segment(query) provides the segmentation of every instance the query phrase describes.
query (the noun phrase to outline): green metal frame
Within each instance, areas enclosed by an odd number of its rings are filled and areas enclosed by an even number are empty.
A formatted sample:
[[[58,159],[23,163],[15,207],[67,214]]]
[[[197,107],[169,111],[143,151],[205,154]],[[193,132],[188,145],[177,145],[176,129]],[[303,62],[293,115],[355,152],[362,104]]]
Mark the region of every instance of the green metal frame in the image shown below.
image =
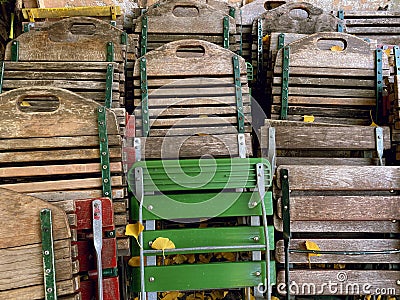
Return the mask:
[[[148,90],[147,73],[146,58],[142,56],[139,60],[140,66],[140,74],[141,102],[142,124],[142,133],[143,137],[147,137],[149,134],[150,127],[150,123],[148,109]]]
[[[121,44],[124,45],[128,45],[128,35],[126,31],[124,31],[121,35]]]
[[[141,56],[145,55],[147,52],[147,47],[148,29],[148,21],[147,16],[143,15],[142,18],[141,22],[142,24],[141,33],[140,46],[140,50]]]
[[[284,33],[280,33],[278,37],[278,50],[282,49],[285,45],[285,35]]]
[[[232,16],[230,17],[235,18],[235,14],[236,10],[234,7],[230,7],[229,10],[229,16]]]
[[[30,31],[30,27],[31,27],[29,23],[25,24],[24,23],[23,32],[25,33]]]
[[[229,288],[251,286],[256,286],[265,282],[275,282],[275,267],[274,262],[257,260],[252,262],[197,264],[168,269],[170,266],[144,266],[144,256],[153,257],[163,253],[150,248],[152,241],[159,236],[167,237],[174,241],[177,249],[165,250],[165,254],[180,253],[193,253],[259,251],[264,250],[269,253],[274,247],[273,227],[266,224],[266,215],[273,215],[272,193],[264,190],[272,185],[272,176],[270,164],[265,158],[227,158],[225,159],[196,159],[136,162],[128,173],[128,182],[135,196],[132,200],[131,210],[132,218],[147,225],[148,220],[172,219],[232,216],[263,216],[264,225],[210,228],[191,228],[163,230],[145,230],[139,237],[140,244],[144,247],[131,247],[140,253],[140,267],[133,270],[137,278],[141,278],[140,283],[136,280],[133,284],[135,290],[144,293],[166,290],[180,290],[195,289]],[[202,274],[208,273],[231,274],[217,283],[212,280],[205,279]],[[216,213],[216,207],[209,203],[214,200],[221,202],[230,201],[229,206],[221,213]],[[185,274],[186,288],[178,279],[180,274]],[[243,188],[255,189],[255,192],[242,192]],[[240,273],[240,280],[230,275]],[[160,213],[166,212],[170,215],[160,217]],[[197,209],[196,204],[202,204],[202,209]],[[249,268],[258,270],[250,273]],[[267,277],[266,268],[272,279]],[[179,204],[189,204],[184,208]],[[196,192],[195,198],[191,192]],[[174,208],[175,204],[181,207]],[[168,273],[168,278],[163,277]],[[240,192],[235,191],[240,188]],[[175,271],[180,273],[175,275]]]
[[[44,273],[44,292],[46,300],[57,300],[56,280],[55,273],[56,275],[55,264],[54,248],[53,239],[52,214],[50,209],[42,209],[40,213],[41,231],[42,245],[43,269]]]
[[[393,48],[393,52],[395,63],[395,73],[396,75],[400,75],[400,50],[399,46],[394,46]]]
[[[280,169],[280,177],[282,189],[282,201],[281,208],[283,223],[283,237],[284,241],[285,261],[285,280],[287,292],[286,295],[286,299],[290,300],[290,292],[288,289],[290,286],[290,275],[289,248],[291,236],[290,221],[290,211],[289,178],[288,169]]]
[[[11,42],[11,61],[17,62],[19,59],[19,41],[17,40],[15,40]]]
[[[247,62],[246,61],[246,66],[247,78],[249,82],[254,80],[253,67],[251,63]]]
[[[290,46],[286,46],[282,48],[282,73],[281,94],[281,106],[280,119],[282,120],[286,120],[287,118],[288,109],[289,89],[289,80],[290,58]]]
[[[0,95],[2,92],[3,85],[4,75],[5,67],[5,63],[6,62],[2,61],[0,63]]]
[[[344,12],[343,10],[339,10],[338,13],[338,18],[343,21],[344,19]],[[339,23],[338,22],[337,28],[337,32],[342,32],[344,31],[343,24]]]
[[[107,65],[106,82],[105,101],[105,107],[107,108],[111,108],[112,106],[112,89],[113,83],[114,67],[111,63]]]
[[[229,16],[224,16],[223,21],[223,48],[228,49],[229,49],[229,24],[230,26],[229,20]]]
[[[262,19],[260,18],[258,19],[257,20],[257,76],[258,80],[260,80],[262,76],[261,76],[263,68],[263,39],[262,41],[263,36],[262,23]]]
[[[102,178],[102,188],[104,197],[112,198],[112,189],[111,180],[110,163],[108,143],[107,129],[106,114],[106,107],[98,107],[98,125],[100,153],[100,158]]]
[[[112,42],[108,42],[107,45],[107,50],[106,61],[109,62],[113,62],[114,60],[114,43]]]
[[[240,65],[239,56],[236,55],[232,57],[233,67],[233,71],[235,86],[235,92],[236,104],[238,123],[238,133],[244,133],[244,126],[245,118],[243,110],[243,104],[242,89],[240,75]]]
[[[375,52],[375,65],[376,69],[375,74],[376,75],[375,80],[376,102],[376,109],[375,122],[380,123],[382,119],[383,111],[383,82],[382,61],[382,55],[383,51],[380,49],[376,49]]]

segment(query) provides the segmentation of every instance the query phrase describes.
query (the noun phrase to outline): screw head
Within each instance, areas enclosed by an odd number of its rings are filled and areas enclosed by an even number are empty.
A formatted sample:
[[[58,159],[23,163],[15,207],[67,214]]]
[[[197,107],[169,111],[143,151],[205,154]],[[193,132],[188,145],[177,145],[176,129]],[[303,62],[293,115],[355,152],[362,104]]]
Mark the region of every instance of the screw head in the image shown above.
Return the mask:
[[[151,205],[150,205],[146,208],[151,211],[151,209],[152,211],[154,207]]]
[[[45,272],[46,274],[50,274],[51,273],[51,269],[46,269]]]
[[[255,271],[255,275],[258,277],[261,276],[261,272],[257,271],[256,273]]]
[[[150,282],[154,282],[155,280],[155,278],[154,277],[150,277],[149,280]]]
[[[53,292],[53,289],[51,288],[47,288],[46,292],[47,290],[47,293],[49,293]]]
[[[254,236],[253,239],[253,241],[258,242],[260,240],[259,236]]]

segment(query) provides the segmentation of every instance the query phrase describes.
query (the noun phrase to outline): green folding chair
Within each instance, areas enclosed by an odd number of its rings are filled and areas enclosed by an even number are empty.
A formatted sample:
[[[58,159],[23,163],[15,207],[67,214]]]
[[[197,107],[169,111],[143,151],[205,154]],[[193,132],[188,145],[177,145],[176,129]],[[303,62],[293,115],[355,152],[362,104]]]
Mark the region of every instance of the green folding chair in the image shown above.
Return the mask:
[[[144,224],[145,229],[139,237],[139,241],[142,246],[139,250],[140,258],[140,267],[132,268],[132,289],[141,294],[141,299],[156,299],[156,292],[171,291],[227,289],[256,287],[253,294],[261,297],[265,290],[270,298],[272,284],[276,283],[275,264],[270,259],[270,252],[274,247],[274,235],[273,226],[267,226],[267,216],[273,214],[272,197],[271,192],[265,191],[271,186],[272,178],[270,163],[265,159],[259,158],[225,158],[215,159],[164,160],[136,162],[128,173],[128,180],[134,196],[131,203],[131,218]],[[156,256],[162,255],[162,250],[151,249],[151,244],[158,237],[168,238],[175,243],[176,249],[166,249],[165,254],[180,254],[252,251],[252,261],[223,262],[172,265],[156,265]],[[206,228],[187,228],[156,230],[155,220],[189,221],[215,217],[248,217],[247,225]],[[261,251],[265,251],[265,260],[262,260]]]

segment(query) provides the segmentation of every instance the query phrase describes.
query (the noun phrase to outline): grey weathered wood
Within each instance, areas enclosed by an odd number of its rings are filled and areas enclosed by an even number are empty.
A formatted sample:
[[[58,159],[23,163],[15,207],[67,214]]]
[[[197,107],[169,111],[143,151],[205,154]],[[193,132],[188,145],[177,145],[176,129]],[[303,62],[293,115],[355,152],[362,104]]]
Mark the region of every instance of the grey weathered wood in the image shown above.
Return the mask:
[[[325,196],[290,196],[290,206],[291,220],[296,221],[369,221],[398,220],[400,216],[400,197],[395,195],[391,196],[359,196],[355,195],[349,196]],[[281,212],[278,208],[277,215],[281,218]],[[280,207],[281,200],[278,198],[278,207]]]
[[[324,76],[347,77],[353,77],[357,78],[361,76],[367,76],[372,78],[376,72],[374,68],[369,69],[345,68],[338,68],[334,66],[330,67],[323,67],[319,68],[318,66],[311,67],[305,66],[294,66],[290,65],[290,75],[307,75],[314,74],[315,76],[320,75]],[[276,61],[274,68],[274,73],[281,74],[282,70],[280,61]],[[388,68],[383,68],[383,76],[390,76]]]
[[[56,88],[42,87],[32,87],[13,90],[0,95],[0,109],[3,113],[0,122],[0,136],[3,138],[23,138],[61,136],[80,136],[83,132],[86,134],[98,134],[97,127],[93,125],[97,123],[97,110],[100,106],[96,102],[88,100],[66,90]],[[58,98],[60,103],[57,111],[41,113],[27,113],[23,112],[17,108],[17,101],[22,100],[28,97],[46,97],[49,96],[54,96]],[[107,110],[107,125],[110,133],[118,134],[118,130],[114,114],[111,110]]]
[[[72,190],[56,191],[42,192],[38,192],[26,193],[28,195],[39,198],[46,201],[53,202],[81,199],[96,198],[102,197],[103,193],[101,189],[92,189],[90,190]],[[126,189],[117,187],[112,189],[112,195],[113,199],[120,199],[125,197],[127,192]],[[57,205],[59,203],[54,203]]]
[[[166,98],[160,98],[154,97],[153,99],[150,95],[149,107],[161,107],[182,106],[189,107],[217,105],[220,106],[232,105],[236,105],[236,100],[234,95],[229,96],[223,95],[204,97],[196,97],[196,95],[189,95],[193,97],[174,98],[170,97]],[[135,114],[137,114],[137,111],[141,109],[141,99],[136,98],[134,102],[136,107]],[[249,94],[242,94],[243,98],[243,104],[249,105]]]
[[[396,282],[398,279],[400,272],[392,270],[316,270],[305,269],[301,270],[293,270],[289,272],[290,280],[295,282],[300,287],[299,289],[293,288],[293,294],[302,295],[315,295],[317,290],[319,295],[337,295],[341,288],[347,295],[358,295],[367,293],[375,293],[376,289],[394,289],[396,295],[400,293],[400,289]],[[280,271],[278,274],[277,279],[278,284],[284,282],[284,272]],[[363,293],[363,287],[370,287]],[[331,283],[331,292],[329,289],[328,282]],[[344,281],[338,280],[342,278],[346,280]],[[312,284],[311,290],[309,290],[310,284]]]
[[[337,31],[338,24],[343,24],[345,23],[333,15],[325,12],[320,8],[316,7],[309,3],[303,2],[289,2],[265,12],[258,18],[262,18],[263,28],[263,32],[292,32],[310,34],[317,32],[324,32]],[[293,16],[290,12],[294,10],[301,10],[307,13],[308,17],[304,18]]]
[[[400,190],[400,167],[394,166],[307,166],[279,166],[278,173],[284,168],[289,170],[289,181],[291,190],[314,190],[329,191],[327,190],[338,191],[340,190],[345,191],[367,191],[371,190],[380,191]],[[278,181],[278,187],[280,187],[280,181]]]
[[[342,97],[356,97],[375,98],[375,90],[371,89],[359,89],[337,88],[331,88],[321,87],[317,85],[312,87],[305,86],[303,87],[294,87],[289,85],[289,95],[311,96]],[[281,86],[273,86],[272,91],[273,95],[281,95]]]
[[[107,51],[107,43],[111,41],[114,45],[114,61],[122,62],[124,59],[124,53],[126,50],[126,46],[121,44],[121,35],[123,31],[107,23],[95,18],[83,17],[72,17],[53,23],[40,31],[30,31],[19,36],[15,39],[19,42],[19,61],[106,61]],[[77,34],[71,31],[71,27],[75,24],[86,24],[94,28],[91,35],[87,35]],[[11,60],[11,42],[6,47],[5,60]]]
[[[119,72],[119,73],[123,72],[123,65],[119,63],[113,62],[90,62],[84,61],[77,63],[74,61],[70,62],[56,61],[44,61],[39,62],[31,61],[25,62],[19,61],[17,62],[5,61],[5,73],[6,75],[8,70],[17,71],[25,71],[27,70],[41,72],[39,71],[54,72],[70,71],[73,72],[95,72],[99,70],[107,70],[107,65],[111,64],[115,68],[113,69]],[[27,73],[26,76],[30,76]]]
[[[352,106],[374,106],[376,102],[375,98],[371,97],[366,98],[356,97],[340,97],[336,98],[327,96],[328,97],[321,97],[309,96],[305,95],[303,96],[289,96],[288,101],[289,104],[300,104],[323,105],[329,105]],[[281,103],[281,96],[273,96],[273,103],[277,103],[277,104]]]
[[[157,137],[170,136],[180,136],[207,135],[234,134],[238,134],[237,126],[229,125],[231,126],[216,126],[200,127],[198,128],[194,127],[184,128],[174,127],[166,129],[161,129],[155,128],[151,129],[151,136]],[[142,131],[141,127],[137,127],[136,130],[137,136],[141,136]],[[250,132],[252,128],[248,125],[244,128],[246,132]]]
[[[214,157],[221,156],[239,157],[238,138],[237,134],[226,134],[224,135],[215,135],[193,136],[155,137],[141,138],[142,154],[143,159],[161,158],[165,159],[170,158],[197,157],[201,157],[204,155],[210,155]],[[246,134],[245,139],[247,154],[248,156],[252,155],[251,137],[250,134]]]
[[[223,19],[227,14],[205,3],[198,1],[178,0],[162,1],[159,6],[151,6],[147,11],[146,15],[148,19],[148,33],[182,33],[183,29],[190,33],[199,34],[209,34],[213,33],[222,35],[223,31]],[[229,32],[233,35],[236,31],[235,19],[229,16]],[[143,15],[136,20],[135,32],[140,33]],[[186,11],[179,11],[181,6],[189,7],[192,12],[198,12],[194,14]]]
[[[396,239],[344,239],[337,235],[335,238],[329,238],[323,239],[319,238],[305,239],[291,239],[289,249],[298,250],[306,250],[305,242],[308,240],[317,244],[322,251],[385,251],[398,249],[400,245],[400,240]],[[312,256],[310,259],[311,264],[322,263],[348,264],[353,263],[361,264],[390,263],[398,263],[400,257],[400,253],[395,254],[386,254],[364,255],[345,255],[323,254],[319,256]],[[307,253],[290,253],[289,258],[290,263],[297,264],[307,264],[309,261]],[[283,263],[285,262],[284,253],[284,245],[283,240],[279,240],[276,245],[275,257],[278,262]]]
[[[348,107],[344,108],[340,107],[321,107],[311,106],[313,107],[307,106],[293,106],[289,105],[287,110],[289,115],[298,115],[305,116],[303,115],[323,116],[327,117],[350,118],[362,118],[364,119],[370,117],[371,112],[369,110],[357,108],[352,108]],[[281,110],[281,105],[271,105],[271,114],[280,114]]]
[[[371,122],[370,118],[352,118],[330,117],[318,116],[314,116],[314,122],[319,123],[333,124],[334,123],[342,125],[351,125],[368,126],[372,123]],[[288,115],[287,120],[290,121],[304,121],[304,116],[302,115]],[[273,119],[280,119],[280,114],[272,114],[271,117]],[[362,112],[362,115],[365,115],[366,110]]]
[[[362,166],[375,165],[379,165],[379,160],[371,158],[344,158],[332,157],[326,158],[328,157],[276,157],[276,162],[277,166],[282,165],[289,165],[287,164],[296,165],[355,165]],[[266,155],[262,151],[264,158]]]
[[[240,8],[241,14],[242,16],[241,25],[248,25],[246,26],[252,25],[254,20],[268,10],[265,7],[265,6],[267,2],[266,0],[255,0],[245,5]]]
[[[275,129],[275,140],[277,149],[318,149],[327,150],[331,149],[364,150],[373,150],[376,148],[375,135],[375,128],[367,126],[329,127],[330,126],[320,127],[277,127]],[[391,145],[390,134],[390,127],[384,127],[384,149],[390,149]],[[267,128],[263,127],[261,129],[261,148],[265,147],[267,138]]]

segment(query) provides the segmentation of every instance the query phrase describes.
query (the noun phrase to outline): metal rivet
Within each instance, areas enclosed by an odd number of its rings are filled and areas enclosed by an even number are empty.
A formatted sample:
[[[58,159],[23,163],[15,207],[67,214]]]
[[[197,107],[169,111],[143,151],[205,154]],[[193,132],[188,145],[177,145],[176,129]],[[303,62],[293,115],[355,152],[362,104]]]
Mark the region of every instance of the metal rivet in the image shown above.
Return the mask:
[[[287,210],[288,208],[288,206],[284,206],[284,209]]]
[[[106,192],[104,193],[106,197],[107,196],[109,195],[109,192]]]
[[[254,200],[251,204],[252,208],[253,207],[257,206],[257,202],[255,201]]]
[[[108,153],[105,152],[100,153],[104,156]]]
[[[258,277],[261,276],[261,272],[257,271],[256,273],[255,271],[255,275]]]
[[[400,285],[400,280],[397,280],[396,283],[398,285]]]
[[[150,277],[149,280],[150,282],[154,282],[155,278],[154,277]]]
[[[102,165],[104,166],[101,168],[106,169],[109,167],[107,165]]]
[[[103,181],[104,183],[108,183],[110,181],[108,179],[104,179]]]
[[[253,239],[253,241],[258,242],[260,240],[259,236],[254,236]]]
[[[282,176],[286,179],[289,177],[286,175]]]
[[[149,211],[153,210],[153,206],[151,205],[150,204],[147,208],[149,209],[147,210],[151,210]]]
[[[153,242],[154,241],[149,241],[148,244],[150,246],[152,246]]]
[[[51,273],[51,269],[46,269],[45,272],[46,274],[50,274]]]
[[[46,292],[47,290],[47,293],[52,293],[53,291],[53,289],[51,288],[47,288]]]
[[[47,250],[45,250],[44,253],[44,255],[49,255],[51,253]]]

